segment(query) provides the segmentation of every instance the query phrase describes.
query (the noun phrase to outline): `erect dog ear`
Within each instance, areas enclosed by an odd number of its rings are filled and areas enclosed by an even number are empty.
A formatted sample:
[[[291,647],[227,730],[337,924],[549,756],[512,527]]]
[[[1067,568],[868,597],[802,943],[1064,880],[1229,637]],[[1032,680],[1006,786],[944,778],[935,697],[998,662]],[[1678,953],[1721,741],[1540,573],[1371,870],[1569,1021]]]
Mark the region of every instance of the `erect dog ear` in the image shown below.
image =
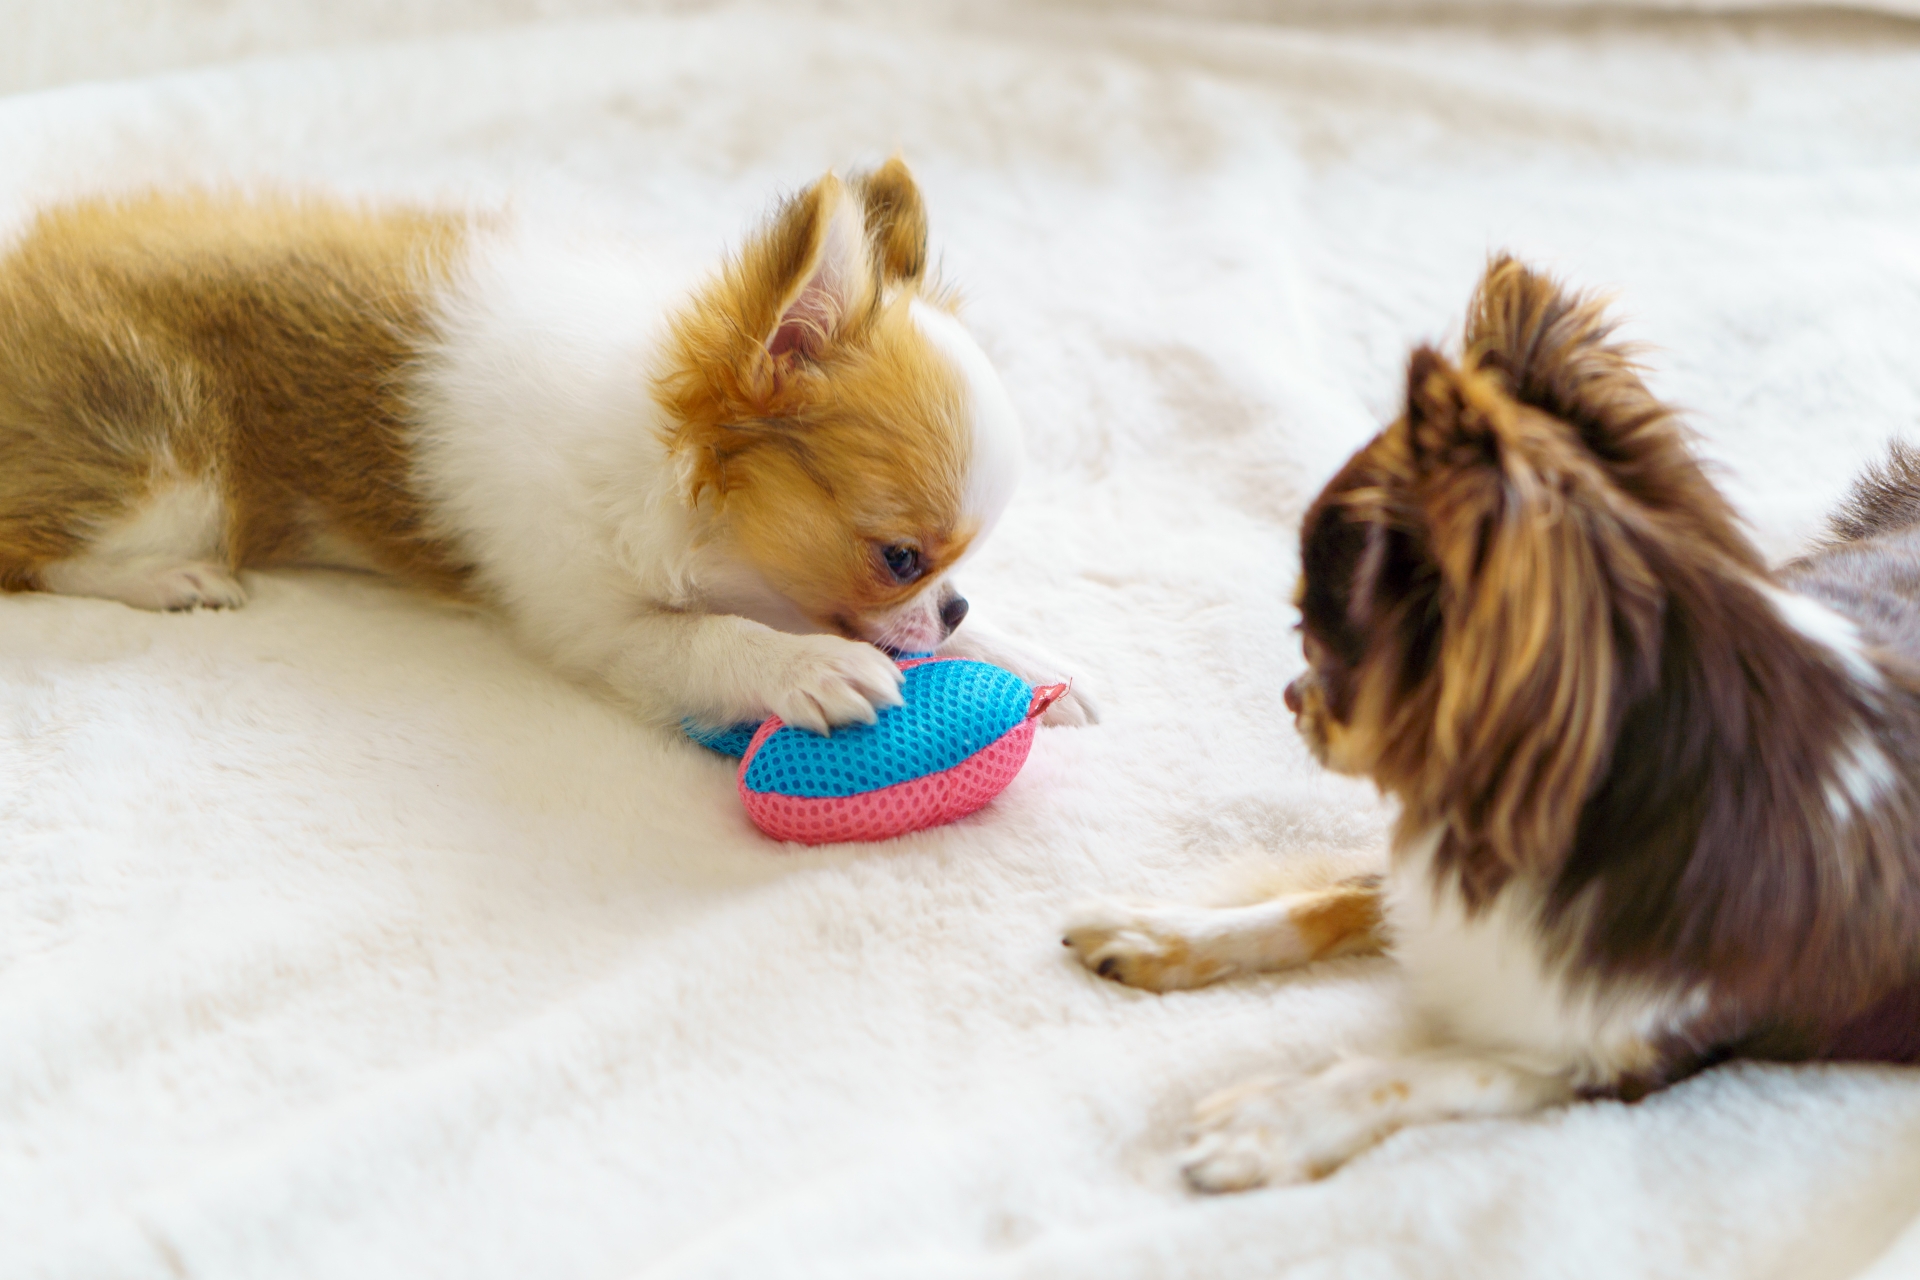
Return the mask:
[[[1456,367],[1430,346],[1417,347],[1408,365],[1405,418],[1408,453],[1416,476],[1478,465],[1498,465],[1501,452],[1500,436],[1503,424],[1512,419],[1512,405],[1492,384]]]
[[[1469,306],[1464,366],[1490,376],[1515,402],[1548,414],[1606,468],[1614,484],[1640,504],[1683,521],[1693,532],[1751,570],[1761,570],[1763,560],[1740,531],[1733,510],[1700,470],[1674,411],[1655,397],[1642,379],[1636,347],[1618,340],[1604,299],[1569,289],[1551,277],[1503,254],[1492,258]]]
[[[782,265],[775,277],[784,285],[774,323],[765,332],[765,349],[774,357],[797,355],[814,360],[822,359],[873,303],[872,255],[866,239],[866,221],[845,185],[830,173],[789,204],[768,234],[772,256]]]
[[[854,177],[850,184],[863,202],[867,235],[873,243],[883,282],[917,281],[925,274],[928,225],[922,198],[906,164],[897,155],[872,172]]]
[[[708,491],[726,495],[730,459],[784,435],[784,428],[803,423],[818,404],[822,386],[817,369],[860,341],[875,311],[878,293],[874,250],[868,239],[865,208],[846,184],[830,173],[785,203],[673,320],[673,336],[653,389],[673,421],[670,446],[680,466],[689,501]]]
[[[1425,348],[1410,363],[1405,427],[1411,490],[1441,582],[1437,700],[1423,795],[1441,810],[1456,838],[1484,846],[1511,871],[1538,869],[1569,846],[1574,822],[1606,750],[1624,645],[1654,647],[1662,597],[1658,582],[1621,523],[1617,496],[1601,467],[1547,417],[1517,404],[1489,376],[1455,367]]]
[[[1554,415],[1588,436],[1588,445],[1604,448],[1610,437],[1671,417],[1641,381],[1633,347],[1614,339],[1615,322],[1608,316],[1604,299],[1570,290],[1548,275],[1528,267],[1507,254],[1493,256],[1469,304],[1465,335],[1467,366],[1497,375],[1515,400]]]

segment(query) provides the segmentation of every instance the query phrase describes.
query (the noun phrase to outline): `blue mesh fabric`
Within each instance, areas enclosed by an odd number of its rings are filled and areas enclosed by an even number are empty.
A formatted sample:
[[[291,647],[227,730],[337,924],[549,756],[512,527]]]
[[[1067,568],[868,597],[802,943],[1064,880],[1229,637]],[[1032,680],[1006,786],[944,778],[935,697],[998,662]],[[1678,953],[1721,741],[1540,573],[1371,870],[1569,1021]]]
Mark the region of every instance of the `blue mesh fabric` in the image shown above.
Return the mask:
[[[930,662],[904,671],[903,707],[881,710],[876,724],[837,728],[829,738],[785,726],[768,737],[748,763],[742,782],[748,790],[806,797],[845,797],[872,791],[952,768],[1003,736],[1023,720],[1032,697],[1031,685],[1001,667],[968,660]]]
[[[745,722],[731,726],[705,730],[689,719],[682,723],[683,732],[692,740],[700,745],[716,752],[736,759],[744,755],[755,733],[759,727],[759,722]]]

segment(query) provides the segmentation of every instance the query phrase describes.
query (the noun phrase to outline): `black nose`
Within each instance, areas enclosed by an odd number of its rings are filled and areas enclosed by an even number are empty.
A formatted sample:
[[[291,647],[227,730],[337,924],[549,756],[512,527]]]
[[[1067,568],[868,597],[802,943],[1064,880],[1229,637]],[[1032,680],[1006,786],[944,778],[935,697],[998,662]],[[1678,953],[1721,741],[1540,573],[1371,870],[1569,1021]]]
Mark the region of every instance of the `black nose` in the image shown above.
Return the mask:
[[[942,603],[940,611],[941,620],[947,633],[951,634],[960,624],[967,615],[969,608],[968,602],[964,597],[955,595]]]

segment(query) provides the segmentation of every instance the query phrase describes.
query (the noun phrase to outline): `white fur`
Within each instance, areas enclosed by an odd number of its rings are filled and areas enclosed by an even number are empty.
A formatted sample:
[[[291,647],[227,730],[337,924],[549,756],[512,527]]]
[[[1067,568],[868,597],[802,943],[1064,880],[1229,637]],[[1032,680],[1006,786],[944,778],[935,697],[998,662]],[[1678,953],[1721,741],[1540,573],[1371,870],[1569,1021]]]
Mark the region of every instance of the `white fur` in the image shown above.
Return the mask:
[[[976,342],[955,317],[916,298],[907,304],[917,329],[959,375],[966,390],[965,410],[971,434],[968,485],[963,496],[962,513],[973,522],[976,532],[962,563],[981,545],[997,524],[1016,487],[1021,469],[1023,452],[1021,423],[992,365]],[[948,634],[939,614],[946,593],[935,582],[880,620],[873,641],[899,652],[924,652],[939,646]]]
[[[1099,702],[1082,675],[1069,676],[1062,662],[1044,649],[1010,637],[986,623],[971,618],[939,648],[943,655],[988,661],[1014,672],[1034,685],[1069,683],[1069,692],[1055,702],[1042,717],[1041,724],[1056,726],[1083,726],[1100,722]]]
[[[1857,729],[1836,753],[1832,763],[1833,773],[1825,788],[1828,804],[1837,821],[1844,823],[1855,814],[1870,812],[1897,780],[1897,774],[1880,744],[1864,729]]]
[[[1477,913],[1471,913],[1451,879],[1430,874],[1440,835],[1435,831],[1397,852],[1388,882],[1387,909],[1395,956],[1406,973],[1410,998],[1417,1012],[1448,1037],[1539,1073],[1563,1076],[1579,1085],[1603,1083],[1632,1068],[1646,1043],[1677,1032],[1706,1006],[1705,990],[1658,990],[1635,984],[1575,978],[1564,960],[1551,954],[1538,926],[1541,897],[1532,885],[1516,880]],[[1578,903],[1568,913],[1572,921],[1581,915]]]
[[[225,505],[216,487],[205,479],[161,482],[129,515],[97,532],[82,555],[47,565],[39,572],[40,583],[46,590],[60,594],[108,598],[146,609],[184,609],[198,607],[235,607],[245,602],[246,592],[222,562],[226,519]]]
[[[689,301],[696,275],[623,246],[566,243],[524,229],[478,237],[460,280],[438,306],[439,343],[416,380],[416,478],[440,526],[476,563],[481,587],[504,608],[526,643],[568,672],[602,682],[648,715],[732,723],[772,715],[812,728],[874,718],[876,708],[898,702],[899,673],[890,659],[873,646],[817,633],[774,584],[736,556],[684,499],[685,478],[667,452],[665,414],[649,392],[672,315]],[[979,440],[969,491],[984,527],[998,520],[1018,467],[1005,442],[1018,423],[984,356],[956,324],[923,321],[922,328],[965,378]],[[932,649],[943,637],[937,579],[885,620],[871,640],[904,649]],[[838,279],[845,236],[831,235],[798,307]]]
[[[1187,1183],[1203,1191],[1231,1191],[1272,1182],[1291,1182],[1324,1175],[1396,1129],[1440,1120],[1520,1115],[1569,1100],[1573,1094],[1564,1076],[1537,1072],[1465,1049],[1451,1049],[1384,1058],[1360,1057],[1341,1061],[1309,1077],[1253,1079],[1205,1098],[1196,1109],[1181,1164]]]
[[[1867,651],[1866,641],[1853,621],[1810,597],[1763,583],[1762,591],[1783,621],[1796,632],[1831,653],[1844,673],[1874,694],[1885,690],[1884,676]],[[1846,823],[1853,815],[1870,811],[1896,779],[1896,772],[1879,744],[1865,728],[1856,728],[1836,751],[1824,793],[1836,822]]]
[[[1308,1077],[1255,1079],[1201,1102],[1182,1161],[1185,1177],[1197,1189],[1217,1191],[1319,1176],[1398,1128],[1448,1119],[1522,1114],[1571,1099],[1581,1086],[1609,1083],[1647,1061],[1646,1045],[1681,1030],[1706,1007],[1704,989],[1678,991],[1576,978],[1563,960],[1551,954],[1538,926],[1540,893],[1525,882],[1512,883],[1481,911],[1471,914],[1451,880],[1430,874],[1440,835],[1435,830],[1396,852],[1387,895],[1389,930],[1415,1013],[1447,1047],[1433,1051],[1344,1061]]]
[[[1145,904],[1099,899],[1081,903],[1071,911],[1063,927],[1064,941],[1087,968],[1133,986],[1162,991],[1199,987],[1237,974],[1270,971],[1303,964],[1313,958],[1310,946],[1293,922],[1292,911],[1303,900],[1296,894],[1241,906],[1215,907],[1180,904]]]
[[[1877,691],[1884,688],[1884,680],[1879,669],[1867,654],[1864,640],[1854,622],[1810,597],[1763,583],[1760,589],[1786,624],[1807,639],[1830,651],[1847,674],[1869,688]]]
[[[1021,423],[994,368],[978,344],[954,316],[917,300],[910,304],[910,313],[922,333],[960,372],[968,389],[968,409],[973,443],[969,481],[964,504],[966,512],[980,524],[974,546],[978,546],[997,524],[1018,482],[1025,457]]]

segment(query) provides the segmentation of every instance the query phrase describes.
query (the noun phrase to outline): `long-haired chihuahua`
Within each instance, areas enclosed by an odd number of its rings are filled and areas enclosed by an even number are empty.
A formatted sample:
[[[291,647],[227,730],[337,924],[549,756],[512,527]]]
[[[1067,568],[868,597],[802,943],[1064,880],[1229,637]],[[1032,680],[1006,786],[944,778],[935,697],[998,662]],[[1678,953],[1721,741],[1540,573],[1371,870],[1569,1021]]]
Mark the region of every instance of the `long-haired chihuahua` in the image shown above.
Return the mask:
[[[1384,946],[1403,968],[1420,1045],[1395,1056],[1346,1059],[1308,1078],[1256,1080],[1201,1103],[1183,1165],[1192,1186],[1217,1191],[1323,1175],[1395,1129],[1452,1118],[1516,1115],[1586,1096],[1636,1097],[1726,1058],[1908,1060],[1920,1055],[1920,455],[1899,449],[1860,480],[1822,547],[1778,571],[1770,570],[1693,455],[1675,413],[1650,393],[1600,305],[1504,257],[1492,262],[1471,304],[1460,360],[1423,347],[1409,360],[1404,413],[1348,461],[1306,513],[1297,601],[1307,669],[1285,693],[1302,736],[1328,768],[1369,778],[1399,805],[1386,874],[1324,879],[1255,904],[1218,909],[1097,904],[1077,912],[1066,938],[1089,968],[1122,982],[1162,991]]]
[[[657,251],[462,214],[290,198],[159,194],[83,201],[45,211],[0,255],[0,588],[107,598],[150,610],[240,606],[248,596],[239,571],[305,564],[373,570],[498,610],[536,654],[654,719],[730,723],[776,715],[820,733],[899,701],[900,673],[886,650],[930,650],[948,639],[968,609],[947,574],[989,535],[1011,495],[1021,459],[1020,423],[998,377],[927,267],[927,220],[918,186],[900,160],[843,180],[830,173],[790,199],[718,269]],[[1051,663],[971,628],[948,646],[1049,678]],[[1083,692],[1054,705],[1051,721],[1085,722],[1092,712]]]

